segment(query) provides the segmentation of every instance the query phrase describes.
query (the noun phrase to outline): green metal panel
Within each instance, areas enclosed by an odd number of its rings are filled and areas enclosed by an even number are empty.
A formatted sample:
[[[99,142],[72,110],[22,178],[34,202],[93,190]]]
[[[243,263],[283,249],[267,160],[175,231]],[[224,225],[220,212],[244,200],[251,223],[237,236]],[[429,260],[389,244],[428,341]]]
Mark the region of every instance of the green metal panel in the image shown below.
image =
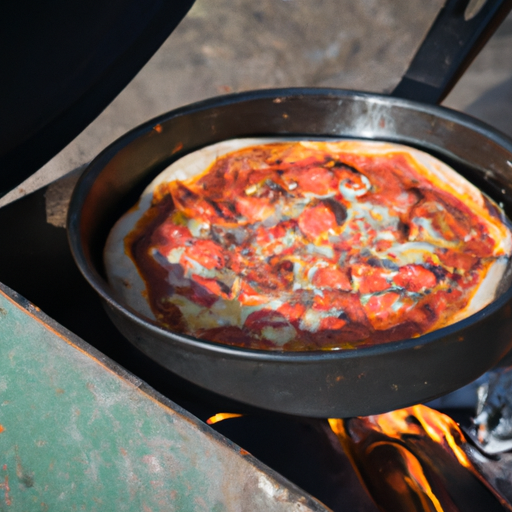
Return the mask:
[[[156,392],[53,321],[15,293],[0,284],[0,511],[141,511],[146,512],[169,511],[323,511],[327,509],[201,422]]]

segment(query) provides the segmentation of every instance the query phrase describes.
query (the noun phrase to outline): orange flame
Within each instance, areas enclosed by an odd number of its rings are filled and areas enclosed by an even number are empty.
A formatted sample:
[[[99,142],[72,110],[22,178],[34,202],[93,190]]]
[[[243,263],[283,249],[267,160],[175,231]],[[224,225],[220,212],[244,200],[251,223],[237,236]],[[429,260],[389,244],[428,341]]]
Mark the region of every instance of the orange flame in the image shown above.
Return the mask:
[[[465,443],[464,437],[458,425],[449,417],[439,412],[422,405],[418,405],[402,409],[379,415],[370,416],[365,419],[381,432],[386,435],[393,438],[399,439],[405,434],[412,434],[421,435],[421,429],[417,425],[406,420],[412,416],[418,420],[426,433],[432,440],[440,444],[446,443],[449,446],[461,465],[468,468],[471,467],[471,463],[463,450],[459,445]],[[329,423],[333,431],[339,436],[340,434],[340,424],[343,420],[329,419]],[[458,441],[454,438],[456,434]]]
[[[466,442],[462,433],[458,425],[449,417],[443,414],[421,405],[417,405],[409,408],[431,438],[438,443],[442,443],[443,439],[449,446],[461,465],[467,468],[471,468],[472,464],[461,447]],[[454,433],[457,434],[458,440],[455,439]]]
[[[350,420],[329,419],[330,427],[339,439],[361,481],[372,495],[372,489],[378,493],[378,488],[382,489],[381,484],[372,480],[375,476],[368,472],[368,461],[375,451],[375,457],[379,457],[378,450],[390,449],[397,454],[397,460],[402,461],[396,466],[391,466],[377,477],[385,481],[389,488],[393,489],[401,510],[408,510],[413,501],[424,511],[431,510],[438,512],[445,510],[443,505],[432,489],[421,458],[422,454],[408,448],[407,436],[411,435],[417,438],[429,439],[444,448],[446,452],[454,455],[460,465],[474,473],[475,471],[463,448],[466,442],[460,428],[452,419],[445,415],[422,405],[418,405],[388,413]]]
[[[471,463],[460,445],[467,443],[458,425],[449,417],[439,412],[422,405],[417,405],[411,407],[383,414],[368,417],[368,420],[374,424],[383,433],[390,437],[398,439],[405,434],[414,434],[421,435],[421,430],[420,426],[407,420],[412,416],[416,418],[427,435],[435,442],[439,444],[448,444],[451,450],[458,460],[460,464],[467,468],[472,467]]]
[[[387,480],[391,480],[393,487],[403,494],[407,493],[407,488],[412,489],[420,499],[424,510],[428,510],[428,504],[422,495],[426,495],[432,503],[436,512],[444,512],[444,509],[436,495],[435,495],[423,470],[421,463],[412,453],[402,446],[396,444],[395,448],[399,451],[406,464],[407,471],[403,478],[403,482],[399,480],[400,475],[393,473],[384,476]],[[368,453],[369,453],[380,445],[386,443],[374,443]]]
[[[221,421],[228,419],[240,417],[242,416],[242,414],[228,413],[218,413],[213,416],[207,419],[206,422],[208,425],[212,425]]]

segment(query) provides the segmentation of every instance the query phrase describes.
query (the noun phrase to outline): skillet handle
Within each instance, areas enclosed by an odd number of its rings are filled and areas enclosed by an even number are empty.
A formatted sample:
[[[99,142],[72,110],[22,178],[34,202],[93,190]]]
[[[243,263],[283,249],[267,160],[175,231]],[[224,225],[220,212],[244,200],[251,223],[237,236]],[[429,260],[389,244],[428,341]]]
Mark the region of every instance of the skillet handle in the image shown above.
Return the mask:
[[[463,0],[447,0],[417,52],[403,78],[393,91],[392,96],[434,104],[439,103],[444,99],[482,48],[504,19],[512,8],[512,0]]]

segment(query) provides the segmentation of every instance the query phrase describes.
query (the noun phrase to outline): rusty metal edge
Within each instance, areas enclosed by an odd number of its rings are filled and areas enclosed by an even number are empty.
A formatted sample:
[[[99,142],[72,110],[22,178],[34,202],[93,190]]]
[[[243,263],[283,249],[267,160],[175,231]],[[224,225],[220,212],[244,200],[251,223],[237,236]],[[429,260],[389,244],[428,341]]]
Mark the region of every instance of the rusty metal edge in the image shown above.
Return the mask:
[[[18,308],[24,311],[31,317],[63,341],[93,360],[105,369],[135,388],[137,392],[142,394],[162,408],[179,415],[215,443],[223,445],[240,456],[257,470],[264,473],[275,481],[278,485],[287,489],[290,494],[290,500],[308,508],[313,512],[325,512],[332,511],[317,499],[307,493],[275,471],[264,464],[258,459],[228,439],[217,432],[183,408],[158,392],[145,382],[105,355],[88,343],[45,314],[42,310],[20,294],[0,282],[0,293]]]

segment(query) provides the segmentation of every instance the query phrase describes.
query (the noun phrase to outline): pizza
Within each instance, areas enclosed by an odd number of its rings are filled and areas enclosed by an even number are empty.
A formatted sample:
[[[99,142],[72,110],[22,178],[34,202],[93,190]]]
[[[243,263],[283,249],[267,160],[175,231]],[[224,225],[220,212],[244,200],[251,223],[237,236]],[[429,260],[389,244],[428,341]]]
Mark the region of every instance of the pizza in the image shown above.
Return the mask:
[[[417,337],[465,318],[492,302],[505,273],[512,248],[510,225],[499,207],[454,170],[428,154],[406,146],[382,142],[349,140],[324,141],[316,140],[242,139],[222,142],[189,154],[172,164],[148,186],[138,203],[115,224],[105,246],[105,267],[110,283],[123,302],[168,330],[205,340],[253,349],[302,351],[347,349]]]

